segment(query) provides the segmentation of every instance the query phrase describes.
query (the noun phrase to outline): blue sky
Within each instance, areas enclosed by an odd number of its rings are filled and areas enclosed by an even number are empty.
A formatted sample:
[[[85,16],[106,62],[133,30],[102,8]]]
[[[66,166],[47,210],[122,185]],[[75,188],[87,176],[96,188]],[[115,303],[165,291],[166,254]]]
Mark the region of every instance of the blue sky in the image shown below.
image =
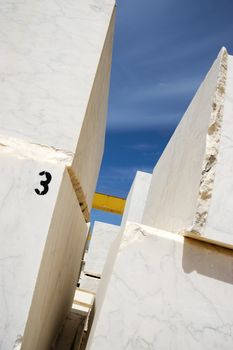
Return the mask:
[[[233,54],[233,0],[228,0],[118,0],[113,56],[107,130],[106,135],[105,152],[96,191],[119,196],[126,197],[137,170],[151,172],[197,89],[223,45],[228,49],[229,54]],[[122,217],[92,210],[92,219],[119,224]]]

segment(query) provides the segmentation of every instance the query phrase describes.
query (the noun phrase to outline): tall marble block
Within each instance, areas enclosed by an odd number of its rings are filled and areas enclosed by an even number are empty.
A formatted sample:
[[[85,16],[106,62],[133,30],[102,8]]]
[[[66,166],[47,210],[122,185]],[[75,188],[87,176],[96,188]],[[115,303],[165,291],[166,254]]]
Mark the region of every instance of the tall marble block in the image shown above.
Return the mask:
[[[131,221],[139,223],[141,223],[143,215],[145,205],[148,194],[150,184],[152,176],[153,175],[145,172],[137,171],[137,172],[132,185],[129,193],[127,197],[125,208],[122,219],[121,226],[122,230],[125,225],[127,221]]]
[[[152,174],[147,173],[138,171],[136,175],[127,198],[125,208],[122,219],[121,225],[115,239],[111,242],[111,246],[108,246],[108,252],[107,257],[105,254],[105,263],[102,272],[100,281],[96,292],[95,309],[95,323],[98,319],[99,315],[105,296],[108,285],[109,279],[110,278],[116,257],[121,241],[122,237],[127,221],[133,221],[139,223],[141,222],[145,205],[146,199],[148,195],[149,186],[152,178]],[[88,287],[88,281],[83,280],[81,285],[85,286],[85,283]],[[94,243],[92,247],[95,247]],[[92,290],[94,288],[91,286]]]
[[[164,231],[133,223],[128,223],[119,248],[110,278],[106,294],[98,317],[94,321],[87,348],[89,350],[116,350],[123,349],[134,350],[149,349],[198,350],[202,349],[209,350],[217,349],[231,350],[233,341],[232,329],[233,325],[232,299],[233,287],[233,277],[232,272],[233,254],[231,250]]]
[[[116,225],[107,224],[102,222],[98,222],[96,221],[93,228],[92,232],[90,245],[89,247],[85,265],[84,270],[85,273],[89,274],[94,276],[101,277],[104,267],[108,253],[112,243],[118,236],[120,231],[120,227]]]
[[[90,210],[103,152],[111,59],[114,19],[114,0],[79,0],[59,1],[53,0],[29,1],[7,0],[0,3],[0,94],[1,98],[0,115],[0,143],[5,143],[5,139],[9,137],[26,140],[29,144],[40,144],[63,152],[72,156],[70,162],[81,183]]]
[[[193,237],[218,243],[233,248],[233,241],[232,210],[233,204],[233,179],[232,175],[233,161],[233,67],[233,56],[228,55],[226,49],[223,48],[196,94],[160,159],[154,169],[152,180],[142,222],[147,225],[174,232],[178,232]]]
[[[0,325],[0,350],[13,349],[13,345],[23,338],[22,349],[50,349],[51,343],[57,332],[71,304],[76,284],[87,232],[87,226],[84,219],[67,171],[61,163],[50,163],[43,160],[17,157],[11,154],[0,152],[1,168],[0,197],[1,203],[0,220],[1,224],[0,237],[0,273],[1,277],[0,292],[0,308],[1,312]],[[34,189],[43,189],[39,182],[45,177],[37,175],[44,169],[52,175],[48,193],[44,195],[38,195]]]
[[[80,270],[80,266],[87,234],[87,226],[80,205],[80,192],[84,199],[82,204],[90,209],[103,153],[115,11],[115,4],[113,0],[97,0],[26,1],[8,0],[0,3],[0,93],[1,97],[0,112],[0,150],[1,170],[0,193],[0,307],[1,314],[0,325],[0,350],[11,350],[17,346],[21,346],[21,350],[50,350],[53,341],[72,303],[75,288]]]

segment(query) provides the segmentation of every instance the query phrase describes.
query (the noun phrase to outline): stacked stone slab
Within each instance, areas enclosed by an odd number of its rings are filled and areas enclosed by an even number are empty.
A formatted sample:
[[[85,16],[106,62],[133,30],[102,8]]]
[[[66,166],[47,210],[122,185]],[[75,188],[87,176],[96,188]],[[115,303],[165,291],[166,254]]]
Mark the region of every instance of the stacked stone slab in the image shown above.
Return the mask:
[[[233,322],[231,302],[233,289],[232,265],[233,261],[232,241],[233,233],[231,222],[233,183],[232,168],[233,88],[233,57],[223,48],[199,89],[154,170],[149,189],[146,196],[145,204],[134,223],[129,222],[126,210],[123,230],[119,238],[111,247],[101,282],[96,297],[98,307],[87,346],[87,350],[122,349],[175,349],[207,350],[218,349],[231,350],[233,341],[232,330]],[[136,201],[127,205],[136,205]]]
[[[107,255],[110,247],[113,242],[118,236],[120,227],[119,226],[96,221],[94,224],[91,236],[91,240],[86,259],[84,268],[84,272],[89,275],[100,278],[102,274]]]
[[[0,151],[1,167],[0,200],[1,205],[0,218],[1,225],[0,234],[0,308],[1,312],[0,329],[0,349],[10,350],[18,346],[23,350],[51,349],[52,343],[71,305],[77,281],[87,233],[87,223],[103,152],[114,23],[114,0],[104,0],[97,2],[93,0],[69,1],[27,1],[19,2],[15,0],[0,3],[0,49],[1,53],[0,72],[0,93],[1,97],[0,114]]]
[[[115,253],[115,261],[101,309],[98,316],[98,320],[94,322],[87,349],[95,350],[144,349],[185,349],[198,350],[203,348],[208,350],[217,349],[231,350],[233,338],[232,334],[233,316],[231,304],[233,289],[233,278],[232,273],[233,251],[225,248],[217,248],[213,245],[177,235],[172,233],[133,223],[127,223],[119,249]]]
[[[131,220],[133,220],[139,223],[141,222],[150,183],[152,174],[138,171],[135,177],[128,195],[120,227],[114,227],[114,226],[102,223],[97,224],[97,228],[102,229],[103,238],[108,233],[107,231],[111,231],[115,232],[115,238],[110,246],[108,239],[104,255],[104,260],[101,259],[101,280],[100,280],[97,288],[93,284],[93,277],[91,281],[87,276],[83,276],[80,286],[96,293],[95,306],[95,316],[93,328],[94,329],[98,320],[100,311],[104,302],[107,288],[113,269],[114,264],[124,231],[126,223]],[[95,251],[95,242],[91,240],[91,245]],[[91,335],[91,339],[95,331],[92,330]],[[98,229],[97,231],[96,239],[98,240]],[[92,265],[94,261],[92,257]],[[104,232],[103,229],[108,229]],[[90,339],[89,343],[91,343]]]
[[[233,206],[233,183],[232,178],[233,156],[232,139],[233,121],[233,56],[228,55],[226,49],[223,48],[208,74],[199,89],[154,170],[148,197],[142,222],[147,225],[213,242],[232,248],[233,244],[232,210]]]
[[[97,292],[100,279],[102,276],[103,270],[105,265],[109,250],[114,240],[119,236],[120,232],[120,228],[119,226],[96,221],[94,224],[91,235],[91,239],[89,247],[87,252],[85,255],[84,267],[79,280],[80,288],[95,293]]]
[[[103,270],[106,270],[112,266],[111,256],[113,247],[118,247],[127,221],[141,222],[151,180],[152,174],[144,172],[138,171],[137,172],[127,198],[125,208],[122,219],[121,226],[112,225],[101,222],[95,222],[92,232],[90,246],[85,259],[85,264],[84,271],[81,275],[80,282],[80,287],[95,293],[97,292],[99,285],[99,280],[93,277],[103,278],[101,277],[104,276],[104,281],[109,279],[105,276],[110,274]],[[99,306],[102,305],[103,297],[105,290],[105,283],[103,281],[100,291],[97,296],[96,305],[96,312],[98,313]],[[111,261],[108,261],[109,257]]]
[[[123,229],[127,221],[131,221],[135,222],[140,223],[142,222],[143,214],[147,198],[152,176],[152,174],[144,172],[138,171],[137,172],[127,197],[125,208],[122,219],[121,225],[121,229]]]

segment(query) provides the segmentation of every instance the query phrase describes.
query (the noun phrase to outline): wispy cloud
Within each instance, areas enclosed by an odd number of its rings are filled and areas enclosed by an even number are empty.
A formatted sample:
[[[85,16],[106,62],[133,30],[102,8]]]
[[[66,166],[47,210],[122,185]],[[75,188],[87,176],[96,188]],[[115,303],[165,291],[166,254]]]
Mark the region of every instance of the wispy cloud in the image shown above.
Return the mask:
[[[127,148],[138,151],[150,151],[155,149],[157,145],[156,144],[146,143],[137,143],[139,144],[135,144],[133,145],[127,146]]]
[[[112,76],[108,129],[132,129],[166,127],[173,127],[179,122],[196,90],[216,57],[222,45],[232,48],[232,34],[233,23],[230,15],[232,11],[232,1],[224,0],[224,7],[220,1],[213,5],[209,0],[201,7],[195,2],[180,1],[179,7],[174,0],[163,0],[143,2],[139,0],[118,0],[118,10],[112,70]],[[225,21],[219,21],[219,10]]]
[[[174,79],[169,81],[165,80],[154,84],[139,84],[132,89],[128,86],[123,87],[120,91],[118,91],[109,110],[108,125],[108,129],[129,129],[165,127],[173,127],[179,122],[187,107],[187,101],[190,102],[201,82],[201,78],[195,76],[188,79]]]
[[[146,103],[150,101],[163,102],[169,102],[169,99],[178,99],[193,96],[200,85],[203,78],[196,76],[190,76],[186,79],[178,78],[171,77],[170,80],[161,80],[157,82],[153,83],[144,82],[144,83],[131,86],[131,83],[122,87],[116,93],[114,102],[118,102],[119,105],[123,102],[127,102],[127,105],[137,102],[144,102]]]
[[[152,85],[140,87],[133,93],[133,98],[137,100],[145,101],[152,100],[168,100],[171,98],[176,98],[193,95],[197,89],[197,88],[200,83],[200,79],[196,77],[189,79],[185,80],[169,81],[163,81]]]
[[[155,110],[155,113],[150,112],[135,110],[133,107],[132,110],[116,109],[110,114],[108,122],[108,127],[107,125],[108,130],[135,130],[157,128],[173,128],[176,126],[184,112],[176,111],[172,113],[160,112]]]

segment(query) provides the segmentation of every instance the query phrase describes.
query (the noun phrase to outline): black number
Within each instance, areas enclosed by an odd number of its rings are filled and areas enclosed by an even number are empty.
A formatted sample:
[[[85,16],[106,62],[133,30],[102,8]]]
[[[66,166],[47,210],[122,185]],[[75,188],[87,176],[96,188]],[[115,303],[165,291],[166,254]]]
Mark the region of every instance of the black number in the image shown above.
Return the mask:
[[[45,171],[43,171],[38,174],[41,176],[45,176],[46,178],[46,180],[40,182],[40,185],[44,188],[41,192],[40,190],[36,188],[35,191],[38,195],[44,195],[48,192],[49,188],[48,186],[52,179],[52,177],[50,173]]]

